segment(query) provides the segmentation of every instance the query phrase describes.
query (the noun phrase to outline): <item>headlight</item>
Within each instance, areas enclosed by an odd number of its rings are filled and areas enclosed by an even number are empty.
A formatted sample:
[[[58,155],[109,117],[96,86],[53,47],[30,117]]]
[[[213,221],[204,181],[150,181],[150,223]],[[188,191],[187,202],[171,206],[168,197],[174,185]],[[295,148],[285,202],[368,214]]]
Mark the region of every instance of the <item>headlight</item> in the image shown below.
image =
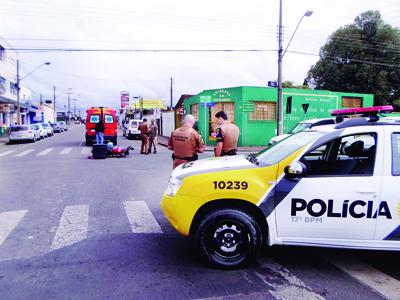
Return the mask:
[[[164,195],[173,196],[176,194],[182,184],[182,180],[172,177],[171,177],[169,181],[168,185],[164,193]]]

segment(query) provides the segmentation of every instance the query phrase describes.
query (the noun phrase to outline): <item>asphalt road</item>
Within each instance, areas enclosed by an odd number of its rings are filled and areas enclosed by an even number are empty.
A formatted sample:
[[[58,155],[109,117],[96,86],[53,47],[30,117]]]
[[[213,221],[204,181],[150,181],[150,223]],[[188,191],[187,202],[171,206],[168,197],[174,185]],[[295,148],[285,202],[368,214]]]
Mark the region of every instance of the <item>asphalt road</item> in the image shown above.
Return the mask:
[[[290,247],[274,247],[265,249],[256,264],[246,269],[231,271],[223,271],[211,268],[200,259],[192,241],[179,235],[172,229],[163,215],[159,204],[171,170],[170,151],[160,146],[157,154],[139,155],[139,141],[128,141],[121,137],[118,144],[124,146],[133,145],[135,149],[128,158],[108,158],[104,160],[87,159],[91,148],[84,146],[84,126],[76,125],[68,131],[33,144],[0,145],[0,299],[204,299],[385,299],[400,299],[399,255],[395,253]]]

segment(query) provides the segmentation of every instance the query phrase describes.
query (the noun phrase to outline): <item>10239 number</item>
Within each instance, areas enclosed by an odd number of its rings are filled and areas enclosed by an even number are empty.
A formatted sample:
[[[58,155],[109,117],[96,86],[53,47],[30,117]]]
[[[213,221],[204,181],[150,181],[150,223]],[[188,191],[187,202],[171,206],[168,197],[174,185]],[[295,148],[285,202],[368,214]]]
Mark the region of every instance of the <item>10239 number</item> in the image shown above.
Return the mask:
[[[236,190],[241,189],[246,190],[248,187],[248,183],[245,181],[213,181],[214,190],[215,189],[225,189]]]

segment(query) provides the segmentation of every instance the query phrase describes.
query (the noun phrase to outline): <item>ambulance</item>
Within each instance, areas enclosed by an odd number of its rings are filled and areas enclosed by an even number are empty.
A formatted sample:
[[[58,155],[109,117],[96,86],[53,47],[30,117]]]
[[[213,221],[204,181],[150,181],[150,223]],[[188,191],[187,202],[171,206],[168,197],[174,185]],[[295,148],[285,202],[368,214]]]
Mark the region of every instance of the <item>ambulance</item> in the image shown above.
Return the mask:
[[[99,122],[101,117],[103,119],[104,127],[104,141],[111,141],[115,145],[117,145],[117,123],[116,110],[112,108],[100,107],[91,107],[86,110],[86,130],[85,137],[86,145],[90,145],[94,143],[96,139],[95,126]]]
[[[318,126],[298,133],[255,154],[242,155],[204,159],[183,164],[173,171],[161,202],[161,207],[170,224],[180,233],[194,238],[202,255],[214,266],[225,268],[237,268],[255,260],[262,245],[290,245],[385,250],[400,251],[400,194],[398,190],[400,183],[400,123],[379,121],[379,114],[392,110],[391,106],[374,107],[333,111],[338,116],[356,114],[363,117],[350,119],[338,124]]]

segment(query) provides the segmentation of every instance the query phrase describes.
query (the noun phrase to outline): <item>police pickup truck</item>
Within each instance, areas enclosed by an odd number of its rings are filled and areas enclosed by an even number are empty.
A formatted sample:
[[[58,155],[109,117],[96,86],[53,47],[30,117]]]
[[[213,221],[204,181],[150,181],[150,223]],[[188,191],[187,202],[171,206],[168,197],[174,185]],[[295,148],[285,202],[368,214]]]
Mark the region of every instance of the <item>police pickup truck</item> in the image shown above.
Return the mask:
[[[400,195],[398,191],[400,184],[400,123],[379,121],[378,113],[390,111],[391,106],[374,107],[336,111],[333,115],[359,114],[364,117],[350,119],[338,124],[320,126],[300,132],[255,154],[205,159],[184,164],[174,170],[160,205],[169,221],[177,231],[186,236],[194,236],[204,257],[215,266],[226,268],[235,268],[255,259],[262,245],[295,245],[400,251]]]

